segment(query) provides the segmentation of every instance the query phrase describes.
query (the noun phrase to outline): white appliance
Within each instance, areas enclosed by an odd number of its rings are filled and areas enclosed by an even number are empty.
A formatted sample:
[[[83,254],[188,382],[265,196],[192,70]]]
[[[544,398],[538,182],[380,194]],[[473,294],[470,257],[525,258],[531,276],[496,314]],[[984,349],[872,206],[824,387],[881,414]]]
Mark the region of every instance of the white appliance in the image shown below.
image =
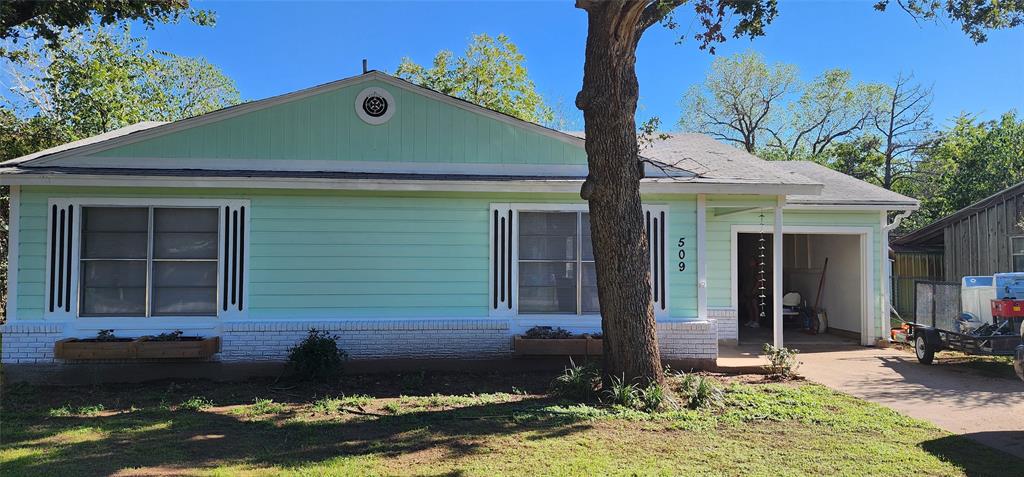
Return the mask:
[[[992,323],[991,300],[997,298],[996,288],[993,276],[966,276],[962,278],[961,297],[961,312],[973,315],[980,323]]]

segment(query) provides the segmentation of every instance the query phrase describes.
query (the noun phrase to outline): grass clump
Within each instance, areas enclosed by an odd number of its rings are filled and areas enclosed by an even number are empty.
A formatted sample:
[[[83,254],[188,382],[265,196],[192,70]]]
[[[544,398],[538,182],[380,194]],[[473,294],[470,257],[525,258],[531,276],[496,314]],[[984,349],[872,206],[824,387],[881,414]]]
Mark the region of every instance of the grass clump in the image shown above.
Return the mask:
[[[694,374],[683,374],[679,387],[679,393],[686,407],[693,409],[717,408],[722,407],[724,403],[725,393],[718,381],[711,377]]]
[[[557,376],[551,384],[552,393],[558,396],[575,401],[590,401],[596,397],[596,390],[600,383],[600,371],[596,364],[589,362],[582,365],[577,365],[570,358],[570,362],[561,375]]]
[[[252,417],[275,414],[279,414],[285,411],[285,407],[283,404],[275,402],[271,399],[260,398],[258,397],[254,399],[253,404],[232,410],[232,413],[246,417]]]
[[[370,396],[361,394],[357,394],[351,396],[329,397],[322,398],[314,402],[312,406],[313,411],[320,414],[335,414],[340,413],[345,407],[361,408],[373,402],[374,398]]]
[[[69,404],[66,404],[60,407],[51,409],[47,412],[50,417],[69,417],[74,416],[93,417],[99,414],[105,410],[105,406],[101,404],[90,405],[74,407]]]
[[[211,408],[214,404],[212,400],[202,396],[193,396],[181,402],[178,407],[179,410],[195,411],[196,412]]]

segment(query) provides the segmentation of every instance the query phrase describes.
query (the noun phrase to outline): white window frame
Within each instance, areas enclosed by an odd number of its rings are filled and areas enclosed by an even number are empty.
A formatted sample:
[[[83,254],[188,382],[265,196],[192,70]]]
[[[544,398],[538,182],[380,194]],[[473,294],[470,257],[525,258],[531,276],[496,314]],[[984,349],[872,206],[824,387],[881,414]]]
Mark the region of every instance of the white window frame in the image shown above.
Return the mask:
[[[251,212],[246,214],[241,226],[244,230],[243,240],[246,246],[241,258],[244,262],[242,279],[238,284],[241,288],[241,298],[245,305],[241,311],[233,306],[225,311],[221,305],[225,291],[223,287],[225,253],[223,243],[226,231],[224,227],[225,206],[235,210],[242,207],[251,210],[250,201],[238,199],[141,198],[90,198],[53,198],[48,201],[48,210],[55,205],[66,207],[73,204],[76,219],[72,226],[71,269],[70,286],[71,292],[70,309],[50,312],[44,304],[44,316],[51,319],[73,321],[84,324],[99,323],[110,328],[162,328],[180,323],[190,323],[229,318],[241,318],[247,316],[248,309],[250,231],[249,223]],[[82,209],[89,207],[217,208],[218,212],[217,295],[217,312],[213,315],[106,316],[80,316],[81,284]],[[50,290],[50,276],[45,272],[44,290]],[[45,270],[49,270],[52,258],[48,252]],[[47,238],[51,237],[49,220],[47,220]],[[147,278],[147,288],[151,284]]]
[[[520,212],[536,212],[589,213],[589,206],[585,203],[493,203],[490,209],[492,213],[497,209],[500,215],[504,210],[511,217],[513,225],[511,236],[511,277],[514,293],[510,310],[491,309],[490,316],[507,316],[523,322],[549,324],[553,326],[588,326],[600,323],[600,313],[581,313],[579,302],[582,290],[577,289],[577,313],[519,313],[519,237]],[[670,214],[668,205],[644,204],[643,212],[666,212],[666,236],[669,235]],[[665,300],[666,306],[663,311],[656,305],[655,312],[656,318],[668,317],[670,313],[670,301],[666,295]],[[672,269],[666,267],[665,280],[666,294],[670,294]],[[663,268],[673,263],[669,258],[675,255],[666,253],[661,259]],[[489,283],[489,305],[493,299],[493,283]],[[489,248],[493,249],[494,234],[492,230]],[[488,276],[491,281],[494,277],[493,268]],[[579,267],[578,276],[582,275],[582,267]],[[577,257],[580,264],[583,257]],[[581,250],[581,242],[577,249]],[[581,278],[577,285],[582,284]],[[578,238],[582,240],[582,233]],[[491,261],[493,267],[493,256]]]
[[[1020,256],[1024,256],[1024,254],[1014,252],[1014,240],[1024,240],[1024,235],[1015,235],[1009,237],[1010,263],[1011,271],[1016,272],[1024,272],[1024,270],[1015,270],[1015,257]]]

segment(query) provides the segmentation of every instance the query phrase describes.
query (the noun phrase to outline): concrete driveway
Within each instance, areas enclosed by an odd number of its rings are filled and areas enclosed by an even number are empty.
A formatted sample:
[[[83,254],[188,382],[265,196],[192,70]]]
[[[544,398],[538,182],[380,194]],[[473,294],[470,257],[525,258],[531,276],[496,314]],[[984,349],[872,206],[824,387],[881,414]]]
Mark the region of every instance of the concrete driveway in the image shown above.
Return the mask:
[[[907,415],[931,422],[939,427],[954,433],[963,434],[975,440],[1024,458],[1024,382],[1017,379],[985,376],[962,366],[937,364],[929,366],[919,364],[912,354],[898,350],[848,346],[824,352],[802,349],[800,373],[808,379],[842,392],[893,408]]]

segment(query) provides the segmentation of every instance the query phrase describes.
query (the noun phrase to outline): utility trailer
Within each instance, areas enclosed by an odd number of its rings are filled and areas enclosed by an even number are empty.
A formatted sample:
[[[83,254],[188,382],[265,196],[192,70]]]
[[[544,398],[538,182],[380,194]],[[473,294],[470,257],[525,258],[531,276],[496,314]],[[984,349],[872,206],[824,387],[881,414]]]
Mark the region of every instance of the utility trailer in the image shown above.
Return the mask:
[[[1024,273],[1005,273],[987,277],[964,277],[961,283],[959,316],[952,320],[937,316],[932,306],[931,323],[906,323],[907,341],[913,343],[917,359],[923,364],[931,364],[937,351],[948,349],[974,355],[990,355],[1015,356],[1015,367],[1024,380],[1024,288]]]

